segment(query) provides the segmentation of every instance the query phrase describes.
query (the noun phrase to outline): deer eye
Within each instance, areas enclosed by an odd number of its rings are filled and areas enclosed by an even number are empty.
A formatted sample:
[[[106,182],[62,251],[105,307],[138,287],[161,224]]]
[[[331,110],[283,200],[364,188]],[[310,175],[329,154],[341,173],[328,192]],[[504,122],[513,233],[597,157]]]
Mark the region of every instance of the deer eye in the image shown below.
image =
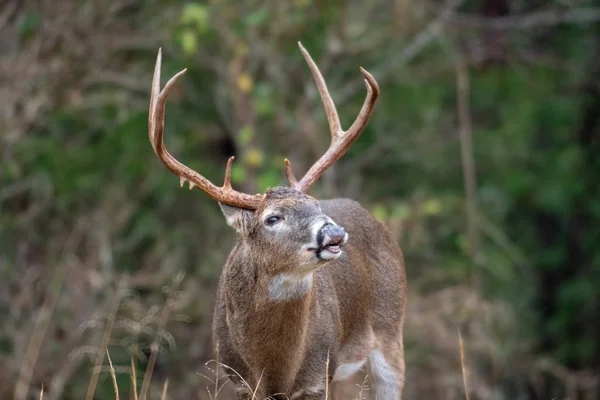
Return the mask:
[[[265,224],[269,226],[271,226],[275,224],[281,220],[282,220],[282,218],[278,216],[270,216],[265,220]]]

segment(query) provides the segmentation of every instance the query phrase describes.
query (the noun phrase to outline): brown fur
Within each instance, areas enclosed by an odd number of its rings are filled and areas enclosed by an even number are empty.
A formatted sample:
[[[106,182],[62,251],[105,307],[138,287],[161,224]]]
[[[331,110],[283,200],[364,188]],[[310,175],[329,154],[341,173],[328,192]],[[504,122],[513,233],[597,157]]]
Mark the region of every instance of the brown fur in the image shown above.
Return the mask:
[[[332,378],[338,365],[365,360],[372,350],[379,348],[398,377],[401,392],[404,376],[402,329],[406,298],[406,281],[402,255],[395,241],[385,226],[370,215],[356,202],[344,199],[327,200],[320,202],[293,189],[277,188],[269,191],[259,209],[254,212],[225,206],[224,211],[230,222],[241,235],[229,257],[221,275],[214,316],[213,337],[220,362],[235,370],[254,388],[260,378],[258,398],[285,393],[276,399],[295,395],[294,399],[324,399],[327,358],[329,362],[328,380]],[[268,294],[269,284],[276,274],[295,272],[304,253],[295,252],[294,247],[306,240],[307,222],[326,214],[350,234],[340,259],[315,263],[311,288],[301,297],[283,301],[271,300]],[[284,211],[286,223],[290,224],[274,234],[263,226],[264,211],[276,208]],[[240,385],[239,378],[227,368],[233,381]],[[240,399],[247,398],[247,391],[240,389]]]

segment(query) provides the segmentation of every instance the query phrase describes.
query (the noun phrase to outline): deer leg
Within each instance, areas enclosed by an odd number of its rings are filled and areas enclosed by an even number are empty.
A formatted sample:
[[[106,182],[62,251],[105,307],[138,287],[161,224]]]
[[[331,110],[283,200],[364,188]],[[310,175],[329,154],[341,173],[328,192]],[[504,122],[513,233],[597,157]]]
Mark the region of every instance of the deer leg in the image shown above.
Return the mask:
[[[230,357],[223,357],[225,366],[223,368],[229,379],[234,384],[237,394],[238,400],[245,400],[253,398],[253,394],[250,388],[245,385],[252,385],[251,375],[245,364],[241,359],[233,359]],[[239,376],[240,374],[246,381],[245,383]]]
[[[238,400],[242,400],[251,399],[253,395],[251,390],[248,385],[254,385],[253,377],[248,367],[232,344],[229,337],[228,332],[222,332],[220,340],[217,343],[217,350],[220,366],[230,380],[235,386]]]
[[[380,349],[376,349],[371,352],[368,358],[368,368],[370,387],[370,399],[375,400],[401,400],[404,383],[404,368],[403,351],[402,346],[392,351],[386,351],[386,357]]]
[[[251,391],[247,390],[246,388],[240,387],[238,386],[236,389],[237,399],[240,400],[248,400],[252,399],[252,395]]]

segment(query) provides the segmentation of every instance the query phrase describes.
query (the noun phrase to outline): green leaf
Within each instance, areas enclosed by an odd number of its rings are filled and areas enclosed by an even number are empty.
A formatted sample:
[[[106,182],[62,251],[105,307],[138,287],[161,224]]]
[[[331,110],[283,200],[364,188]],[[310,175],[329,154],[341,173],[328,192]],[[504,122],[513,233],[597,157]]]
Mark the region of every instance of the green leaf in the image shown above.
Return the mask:
[[[198,47],[197,41],[197,37],[196,33],[189,29],[186,29],[181,33],[180,40],[181,47],[185,54],[188,55],[195,53]]]
[[[206,6],[202,4],[196,3],[191,4],[187,4],[184,8],[181,17],[181,22],[184,24],[193,24],[199,33],[204,33],[208,29],[209,25],[209,12]]]
[[[442,209],[442,205],[440,201],[437,199],[430,199],[426,201],[425,201],[422,206],[422,211],[424,215],[429,216],[435,216],[440,214]]]
[[[261,167],[264,161],[264,155],[261,149],[260,149],[256,147],[251,147],[253,148],[248,149],[245,154],[245,160],[248,165],[252,167],[257,168]]]

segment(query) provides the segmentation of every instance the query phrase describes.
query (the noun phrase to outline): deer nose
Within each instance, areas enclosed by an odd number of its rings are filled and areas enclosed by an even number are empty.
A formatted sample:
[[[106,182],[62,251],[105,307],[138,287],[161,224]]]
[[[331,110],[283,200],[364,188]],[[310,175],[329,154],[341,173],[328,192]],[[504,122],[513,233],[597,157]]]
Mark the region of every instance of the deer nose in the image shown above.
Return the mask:
[[[317,237],[317,241],[320,247],[331,246],[340,246],[344,244],[346,239],[347,235],[343,227],[337,225],[331,224],[325,224],[320,230]]]

